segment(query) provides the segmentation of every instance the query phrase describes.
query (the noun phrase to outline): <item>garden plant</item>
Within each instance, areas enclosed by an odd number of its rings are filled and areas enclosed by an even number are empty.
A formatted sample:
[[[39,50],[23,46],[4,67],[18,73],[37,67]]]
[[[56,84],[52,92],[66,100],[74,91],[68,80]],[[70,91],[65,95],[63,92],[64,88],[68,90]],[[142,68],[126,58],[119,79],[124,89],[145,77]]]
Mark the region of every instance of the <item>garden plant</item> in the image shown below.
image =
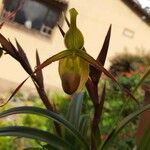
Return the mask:
[[[19,114],[33,114],[39,117],[46,117],[51,123],[51,129],[46,131],[39,128],[35,128],[26,126],[16,126],[18,125],[0,127],[0,136],[6,136],[23,137],[33,139],[39,142],[39,147],[29,147],[24,150],[107,150],[111,150],[111,144],[120,132],[127,124],[143,112],[150,109],[150,105],[144,106],[140,106],[138,101],[134,95],[136,91],[150,73],[150,69],[149,68],[141,80],[137,84],[134,89],[130,90],[120,84],[114,76],[107,70],[104,67],[105,62],[108,50],[111,33],[111,25],[110,27],[104,41],[104,43],[97,58],[95,59],[87,53],[84,44],[84,38],[80,30],[78,29],[76,20],[78,13],[74,8],[69,10],[70,14],[70,21],[65,17],[66,22],[68,25],[68,31],[66,32],[58,25],[59,30],[64,38],[64,42],[66,49],[49,58],[42,63],[40,62],[40,58],[36,50],[36,68],[33,70],[23,49],[16,39],[16,47],[0,33],[0,39],[1,47],[0,49],[1,57],[4,57],[3,53],[9,55],[20,63],[20,64],[29,75],[14,91],[10,97],[1,107],[7,104],[12,99],[28,78],[31,78],[42,102],[45,107],[41,108],[42,107],[28,106],[14,107],[4,111],[0,112],[0,119],[12,115]],[[123,105],[126,106],[128,101],[133,101],[137,107],[132,113],[120,119],[121,114],[123,111],[123,107],[117,120],[114,124],[110,124],[111,130],[107,137],[102,138],[102,134],[101,121],[102,121],[104,105],[107,94],[106,88],[107,84],[104,82],[99,85],[99,81],[103,81],[102,75],[106,76],[118,87],[119,91],[123,96],[125,100]],[[42,71],[42,69],[56,61],[59,61],[59,67],[58,69],[64,92],[71,96],[69,105],[63,114],[49,98],[46,93],[45,86],[43,82],[44,78]],[[147,147],[147,150],[150,150],[150,144],[147,142],[150,136],[150,133],[149,136],[145,136],[146,139],[141,142],[137,147],[138,150],[142,150],[141,147]],[[90,102],[91,103],[89,112],[85,110],[86,104]],[[89,98],[87,100],[87,94]]]

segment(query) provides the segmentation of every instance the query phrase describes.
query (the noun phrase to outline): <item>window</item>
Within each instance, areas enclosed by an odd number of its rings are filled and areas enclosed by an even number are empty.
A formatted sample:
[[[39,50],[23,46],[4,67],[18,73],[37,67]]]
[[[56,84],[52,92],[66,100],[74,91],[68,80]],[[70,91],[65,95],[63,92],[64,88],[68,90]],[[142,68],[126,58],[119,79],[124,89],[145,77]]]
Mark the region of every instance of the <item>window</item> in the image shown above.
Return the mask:
[[[8,21],[15,22],[16,22],[25,26],[26,28],[31,29],[35,29],[46,35],[50,35],[52,30],[58,21],[62,13],[62,11],[65,11],[67,7],[67,3],[61,2],[59,2],[55,0],[3,0],[4,7],[2,13],[1,17],[4,19],[9,15],[16,10],[18,11],[8,19],[10,20]]]
[[[134,32],[134,31],[128,28],[124,28],[123,33],[123,35],[127,37],[132,39],[133,38],[135,33]]]

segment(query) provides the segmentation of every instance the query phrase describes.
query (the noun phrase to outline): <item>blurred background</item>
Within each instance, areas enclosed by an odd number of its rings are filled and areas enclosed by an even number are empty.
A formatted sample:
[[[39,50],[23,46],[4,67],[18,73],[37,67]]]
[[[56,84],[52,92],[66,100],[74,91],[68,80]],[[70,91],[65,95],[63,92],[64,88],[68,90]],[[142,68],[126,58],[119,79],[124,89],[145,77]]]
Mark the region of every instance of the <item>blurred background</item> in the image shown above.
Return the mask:
[[[78,1],[74,0],[69,1],[55,0],[0,0],[0,6],[1,22],[5,20],[5,23],[1,30],[1,34],[10,39],[13,44],[17,38],[17,40],[25,51],[34,69],[35,66],[35,54],[36,48],[40,55],[42,61],[46,60],[47,58],[60,51],[65,49],[63,42],[63,39],[58,29],[57,24],[59,24],[67,32],[67,27],[63,17],[62,12],[66,14],[69,18],[67,10],[70,8],[75,7],[79,13],[77,23],[84,36],[85,40],[85,47],[88,53],[92,55],[95,59],[98,54],[100,50],[104,40],[106,33],[111,23],[112,25],[112,31],[108,55],[106,63],[106,68],[109,68],[111,58],[113,58],[116,54],[121,53],[126,51],[132,54],[137,54],[142,55],[144,52],[146,55],[150,53],[149,38],[150,40],[150,28],[149,24],[150,20],[150,4],[149,0],[103,0],[95,1],[97,0],[90,1],[82,0]],[[19,64],[14,61],[13,59],[6,55],[0,59],[0,83],[8,83],[6,87],[5,84],[0,84],[1,88],[4,86],[4,88],[21,82],[27,75],[22,69]],[[56,87],[61,89],[61,85],[57,69],[57,62],[56,62],[44,69],[45,83],[50,87]],[[20,9],[13,15],[8,19],[9,14],[15,10],[21,2],[22,3]],[[33,87],[32,82],[26,82],[27,87]],[[8,82],[11,81],[11,85]]]

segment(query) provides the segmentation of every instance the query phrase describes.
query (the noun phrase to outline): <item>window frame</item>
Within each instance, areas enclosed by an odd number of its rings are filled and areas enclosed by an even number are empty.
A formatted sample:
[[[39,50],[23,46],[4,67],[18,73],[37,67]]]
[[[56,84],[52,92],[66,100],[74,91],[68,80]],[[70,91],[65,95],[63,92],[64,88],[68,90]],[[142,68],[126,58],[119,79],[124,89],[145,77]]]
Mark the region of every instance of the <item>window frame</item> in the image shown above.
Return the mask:
[[[62,2],[55,0],[32,0],[30,1],[35,1],[41,4],[49,7],[49,8],[48,12],[52,6],[55,10],[59,9],[58,13],[58,17],[57,20],[55,24],[51,29],[51,27],[46,25],[45,20],[47,18],[48,14],[47,13],[44,17],[45,19],[43,21],[41,26],[39,30],[34,28],[29,29],[25,27],[25,25],[16,21],[14,21],[14,19],[16,16],[13,18],[13,16],[11,20],[11,18],[7,20],[7,18],[5,18],[3,13],[5,13],[5,11],[4,0],[3,1],[3,7],[1,11],[1,19],[7,22],[7,23],[14,24],[12,25],[17,26],[27,31],[35,32],[41,35],[43,35],[49,37],[51,36],[52,32],[52,31],[57,24],[58,21],[60,25],[61,23],[62,25],[63,20],[62,19],[62,12],[65,13],[68,7],[68,3],[66,2]],[[19,4],[19,1],[18,2]]]

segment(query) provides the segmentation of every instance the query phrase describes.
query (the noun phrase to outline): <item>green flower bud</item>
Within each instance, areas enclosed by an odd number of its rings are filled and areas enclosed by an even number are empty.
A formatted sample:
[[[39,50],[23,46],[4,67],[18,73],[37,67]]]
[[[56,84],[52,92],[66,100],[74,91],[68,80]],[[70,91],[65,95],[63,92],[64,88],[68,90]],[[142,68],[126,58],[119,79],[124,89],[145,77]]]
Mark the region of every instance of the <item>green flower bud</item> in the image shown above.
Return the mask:
[[[68,31],[66,33],[64,38],[64,42],[67,49],[82,49],[84,44],[84,40],[83,36],[81,32],[77,27],[76,24],[76,20],[78,13],[74,8],[73,8],[69,10],[70,14],[70,27]]]

